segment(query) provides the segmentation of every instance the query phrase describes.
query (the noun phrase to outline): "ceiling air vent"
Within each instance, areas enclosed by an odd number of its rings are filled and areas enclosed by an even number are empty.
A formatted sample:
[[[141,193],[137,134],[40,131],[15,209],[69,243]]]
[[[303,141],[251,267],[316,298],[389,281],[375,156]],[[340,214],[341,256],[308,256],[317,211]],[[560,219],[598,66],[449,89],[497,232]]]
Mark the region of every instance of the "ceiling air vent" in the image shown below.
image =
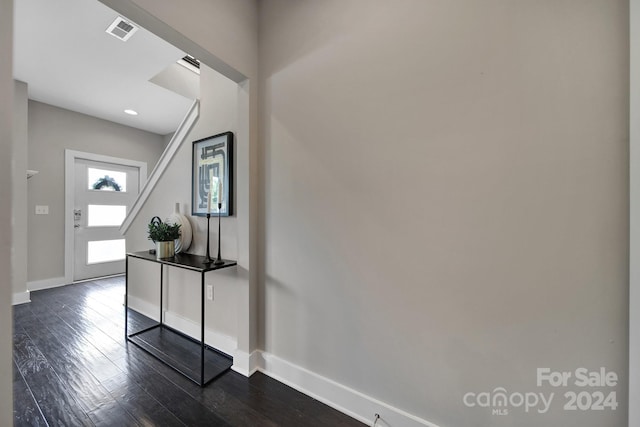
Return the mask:
[[[187,55],[181,59],[177,61],[178,64],[184,67],[197,74],[200,74],[200,61],[194,57],[190,55]]]
[[[190,55],[187,55],[181,59],[186,62],[199,69],[200,67],[200,61]]]
[[[127,41],[138,29],[136,25],[129,21],[119,16],[107,29],[106,32],[111,35],[123,41]]]

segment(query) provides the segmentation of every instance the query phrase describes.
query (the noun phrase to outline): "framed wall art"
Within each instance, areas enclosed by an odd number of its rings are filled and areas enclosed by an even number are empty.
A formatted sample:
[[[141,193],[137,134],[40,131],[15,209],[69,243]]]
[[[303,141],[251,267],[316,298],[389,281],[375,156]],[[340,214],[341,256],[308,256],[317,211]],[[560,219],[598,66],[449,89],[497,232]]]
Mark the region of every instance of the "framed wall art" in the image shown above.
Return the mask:
[[[198,140],[193,142],[192,161],[192,216],[205,216],[209,213],[214,215],[218,214],[218,203],[221,203],[220,216],[229,216],[233,214],[233,173],[232,169],[233,161],[233,132],[227,132]]]

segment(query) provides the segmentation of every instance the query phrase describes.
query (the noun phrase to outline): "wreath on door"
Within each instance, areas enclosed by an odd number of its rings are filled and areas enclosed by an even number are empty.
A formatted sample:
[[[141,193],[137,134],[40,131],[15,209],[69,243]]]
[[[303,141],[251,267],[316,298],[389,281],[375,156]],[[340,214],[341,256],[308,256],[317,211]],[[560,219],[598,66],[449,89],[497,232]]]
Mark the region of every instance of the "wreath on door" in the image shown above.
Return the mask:
[[[117,183],[114,178],[112,178],[106,175],[95,182],[92,189],[96,190],[101,190],[105,187],[107,187],[106,191],[121,191],[120,187]]]

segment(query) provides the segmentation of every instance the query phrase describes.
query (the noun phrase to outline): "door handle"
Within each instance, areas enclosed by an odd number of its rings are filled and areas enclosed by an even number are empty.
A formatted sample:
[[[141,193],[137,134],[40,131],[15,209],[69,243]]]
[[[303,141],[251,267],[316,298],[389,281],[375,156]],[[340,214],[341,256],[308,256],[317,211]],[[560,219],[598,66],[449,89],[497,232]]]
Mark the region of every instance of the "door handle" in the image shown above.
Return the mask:
[[[80,224],[74,224],[74,228],[80,228],[81,227]]]

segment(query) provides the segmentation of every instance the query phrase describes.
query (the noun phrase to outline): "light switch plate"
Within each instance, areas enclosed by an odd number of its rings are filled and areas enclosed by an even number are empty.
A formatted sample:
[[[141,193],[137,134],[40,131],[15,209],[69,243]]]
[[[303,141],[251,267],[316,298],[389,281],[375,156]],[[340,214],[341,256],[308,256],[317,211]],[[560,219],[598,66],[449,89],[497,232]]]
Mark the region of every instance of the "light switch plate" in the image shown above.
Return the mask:
[[[48,215],[49,213],[49,206],[45,205],[36,205],[35,208],[35,214],[38,215]]]

